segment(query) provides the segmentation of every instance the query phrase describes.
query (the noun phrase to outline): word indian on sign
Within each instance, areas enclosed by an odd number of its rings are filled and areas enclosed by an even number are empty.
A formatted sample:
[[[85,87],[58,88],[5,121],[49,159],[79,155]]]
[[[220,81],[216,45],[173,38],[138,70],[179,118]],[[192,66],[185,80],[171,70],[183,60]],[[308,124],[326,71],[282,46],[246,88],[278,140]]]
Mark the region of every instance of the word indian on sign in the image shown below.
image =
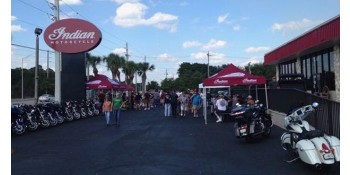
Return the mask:
[[[60,52],[69,53],[77,53],[86,52],[91,50],[98,46],[102,39],[102,35],[100,31],[96,26],[89,22],[84,20],[78,19],[74,19],[66,19],[60,20],[52,24],[45,30],[44,35],[44,39],[47,45],[53,49]]]
[[[248,84],[257,83],[257,79],[250,79],[246,78],[242,80],[243,85],[244,84]]]
[[[227,84],[228,82],[228,80],[222,80],[216,79],[214,82],[214,84]]]

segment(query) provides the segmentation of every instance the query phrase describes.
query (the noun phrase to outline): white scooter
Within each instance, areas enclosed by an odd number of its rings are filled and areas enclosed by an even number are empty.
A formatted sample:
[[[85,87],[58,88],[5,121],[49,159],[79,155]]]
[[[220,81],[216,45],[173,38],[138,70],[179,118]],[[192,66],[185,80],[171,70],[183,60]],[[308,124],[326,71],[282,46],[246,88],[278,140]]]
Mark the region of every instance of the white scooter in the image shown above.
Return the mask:
[[[321,169],[323,165],[327,164],[330,165],[340,161],[340,143],[339,139],[334,136],[326,136],[322,131],[318,130],[311,130],[308,122],[303,119],[316,110],[318,103],[313,103],[312,105],[308,105],[298,108],[294,110],[289,114],[285,118],[285,128],[288,130],[281,137],[281,144],[284,150],[286,150],[293,154],[296,158],[300,158],[304,162],[308,164],[313,165],[318,169]]]

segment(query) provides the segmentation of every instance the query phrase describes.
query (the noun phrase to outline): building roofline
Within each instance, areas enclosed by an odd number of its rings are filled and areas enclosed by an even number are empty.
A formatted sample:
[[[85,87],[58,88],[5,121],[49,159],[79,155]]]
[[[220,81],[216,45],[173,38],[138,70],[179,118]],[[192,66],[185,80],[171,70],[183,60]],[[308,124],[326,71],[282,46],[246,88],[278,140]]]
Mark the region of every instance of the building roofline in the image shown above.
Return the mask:
[[[291,40],[290,40],[283,44],[277,47],[273,50],[269,51],[270,52],[265,53],[265,57],[268,54],[273,52],[281,48],[286,45],[287,45],[292,42],[299,39],[300,38],[308,34],[325,25],[328,23],[329,23],[341,17],[339,16],[341,15],[338,15],[334,17],[330,19],[329,19],[322,23],[305,32]]]

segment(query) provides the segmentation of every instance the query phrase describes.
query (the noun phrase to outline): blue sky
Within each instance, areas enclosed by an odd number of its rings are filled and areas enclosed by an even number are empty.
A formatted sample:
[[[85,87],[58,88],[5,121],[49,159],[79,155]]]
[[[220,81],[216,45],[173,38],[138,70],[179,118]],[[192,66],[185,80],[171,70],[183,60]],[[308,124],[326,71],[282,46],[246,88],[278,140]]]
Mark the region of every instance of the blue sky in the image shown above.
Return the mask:
[[[208,60],[206,54],[210,53],[210,65],[218,65],[230,63],[240,66],[263,61],[264,54],[320,24],[340,14],[340,0],[295,0],[291,1],[271,0],[249,0],[245,1],[225,0],[216,1],[211,0],[84,0],[60,0],[60,18],[79,18],[89,21],[97,26],[102,31],[102,42],[98,47],[91,51],[92,55],[105,56],[113,52],[125,56],[125,46],[128,42],[130,59],[136,62],[141,62],[145,60],[155,65],[156,70],[148,73],[148,81],[159,81],[165,78],[167,70],[169,77],[177,77],[176,71],[182,62],[199,63],[207,63]],[[44,29],[52,23],[51,14],[54,14],[50,4],[54,0],[11,0],[11,43],[35,48],[35,36],[33,32],[36,26]],[[24,67],[34,67],[34,50],[11,46],[11,68],[21,67],[21,61],[23,57]],[[44,52],[40,52],[40,58],[39,63],[46,68],[48,55]],[[104,63],[98,67],[100,73],[111,76]],[[46,50],[50,49],[45,43],[41,35],[40,40],[40,49]],[[55,62],[53,54],[49,54],[49,65],[53,70]]]

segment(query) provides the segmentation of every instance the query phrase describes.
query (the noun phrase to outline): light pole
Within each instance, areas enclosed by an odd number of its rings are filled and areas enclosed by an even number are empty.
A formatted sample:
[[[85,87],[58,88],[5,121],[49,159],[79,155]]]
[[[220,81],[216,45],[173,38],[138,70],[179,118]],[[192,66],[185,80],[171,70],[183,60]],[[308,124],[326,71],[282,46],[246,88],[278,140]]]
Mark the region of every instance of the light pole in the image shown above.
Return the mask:
[[[39,54],[39,36],[42,32],[42,29],[40,28],[35,28],[34,34],[35,32],[36,36],[36,51],[35,68],[35,91],[34,96],[36,105],[38,102],[38,78],[39,80],[38,74],[38,70]]]

